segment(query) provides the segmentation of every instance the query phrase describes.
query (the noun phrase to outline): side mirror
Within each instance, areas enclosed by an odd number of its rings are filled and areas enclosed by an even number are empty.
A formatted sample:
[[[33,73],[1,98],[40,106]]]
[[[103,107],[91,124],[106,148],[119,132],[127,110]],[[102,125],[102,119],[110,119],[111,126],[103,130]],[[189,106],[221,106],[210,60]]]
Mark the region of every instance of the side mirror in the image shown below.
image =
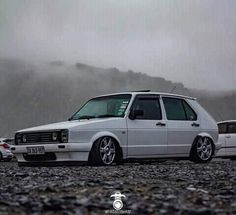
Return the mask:
[[[131,120],[135,120],[137,117],[138,116],[143,116],[144,115],[144,111],[142,110],[132,110],[130,113],[129,117]]]

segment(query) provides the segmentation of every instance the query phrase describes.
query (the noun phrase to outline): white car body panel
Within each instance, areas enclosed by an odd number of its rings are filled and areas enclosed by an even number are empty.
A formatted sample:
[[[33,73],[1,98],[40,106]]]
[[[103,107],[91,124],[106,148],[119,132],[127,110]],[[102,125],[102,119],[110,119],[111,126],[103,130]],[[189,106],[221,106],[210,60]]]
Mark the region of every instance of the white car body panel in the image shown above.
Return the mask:
[[[124,159],[131,158],[135,158],[184,157],[188,157],[193,143],[196,137],[203,135],[210,137],[215,144],[218,139],[218,129],[214,119],[195,101],[197,100],[188,97],[170,94],[157,93],[151,92],[151,94],[155,94],[160,95],[160,104],[162,109],[162,120],[133,120],[129,119],[129,112],[136,95],[142,94],[149,95],[150,93],[135,92],[130,92],[128,93],[119,93],[122,94],[131,94],[132,96],[123,118],[118,117],[110,118],[101,118],[77,120],[63,122],[40,126],[17,131],[17,133],[24,133],[48,131],[60,130],[68,129],[69,135],[68,143],[46,143],[35,143],[24,145],[16,145],[14,148],[14,152],[19,162],[27,162],[22,155],[27,152],[27,147],[44,146],[46,152],[54,152],[57,158],[56,161],[87,161],[94,142],[101,137],[108,136],[113,137],[121,147]],[[167,120],[164,106],[162,101],[161,96],[167,96],[184,99],[194,110],[198,114],[198,119],[195,121],[181,121]],[[198,127],[193,127],[191,124],[195,122],[201,125]],[[155,125],[160,122],[165,124],[165,126],[159,126]],[[63,144],[66,148],[58,148]]]
[[[218,152],[216,156],[218,157],[227,158],[236,158],[236,133],[230,133],[232,132],[228,131],[228,127],[227,130],[225,133],[220,133],[219,136],[219,142],[220,142],[222,147],[221,148]],[[236,120],[227,120],[229,121],[224,121],[217,123],[220,124],[225,124],[227,128],[229,124],[235,124],[236,126]]]

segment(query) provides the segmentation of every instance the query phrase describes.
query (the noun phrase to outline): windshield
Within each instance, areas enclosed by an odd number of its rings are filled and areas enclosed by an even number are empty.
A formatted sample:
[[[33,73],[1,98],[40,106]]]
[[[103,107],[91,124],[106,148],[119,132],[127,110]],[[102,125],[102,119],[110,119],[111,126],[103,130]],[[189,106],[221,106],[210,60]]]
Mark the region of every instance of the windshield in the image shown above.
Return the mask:
[[[124,114],[127,107],[129,103],[131,96],[130,94],[120,94],[122,95],[117,95],[107,96],[96,98],[90,100],[76,113],[69,119],[71,120],[88,119],[95,118],[116,117],[124,117]]]

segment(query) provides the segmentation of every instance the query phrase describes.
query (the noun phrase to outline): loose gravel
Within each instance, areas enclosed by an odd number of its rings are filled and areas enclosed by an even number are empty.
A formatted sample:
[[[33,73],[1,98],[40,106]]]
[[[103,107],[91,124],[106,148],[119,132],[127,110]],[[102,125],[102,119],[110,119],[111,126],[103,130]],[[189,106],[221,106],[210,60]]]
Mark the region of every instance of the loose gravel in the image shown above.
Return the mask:
[[[19,215],[24,214],[75,214],[79,215],[94,214],[170,214],[189,214],[193,215],[200,214],[236,214],[236,162],[227,160],[214,160],[208,164],[196,164],[186,161],[169,161],[162,163],[141,164],[133,163],[118,166],[106,167],[91,167],[87,166],[67,167],[18,167],[16,162],[0,162],[0,214],[15,214]],[[113,200],[110,196],[116,191],[119,191],[127,197],[123,201],[124,206],[121,211],[115,211],[112,206]]]

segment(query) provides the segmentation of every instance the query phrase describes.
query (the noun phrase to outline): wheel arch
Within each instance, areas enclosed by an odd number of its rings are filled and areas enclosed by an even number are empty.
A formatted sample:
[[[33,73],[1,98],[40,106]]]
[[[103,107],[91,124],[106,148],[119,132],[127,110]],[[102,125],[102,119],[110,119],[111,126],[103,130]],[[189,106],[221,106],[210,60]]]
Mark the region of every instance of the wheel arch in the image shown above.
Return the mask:
[[[98,140],[103,137],[108,137],[106,136],[113,138],[116,142],[117,143],[120,150],[121,156],[123,160],[124,155],[123,150],[121,146],[121,143],[118,137],[113,133],[109,131],[102,131],[97,133],[92,137],[90,142],[92,143],[91,146],[90,153],[92,149],[92,148],[96,142]]]
[[[214,139],[210,134],[205,132],[202,132],[198,134],[195,138],[192,144],[189,152],[189,156],[191,156],[191,154],[195,144],[196,144],[198,139],[201,137],[208,137],[211,141],[213,145],[214,152],[215,154],[215,146]]]

